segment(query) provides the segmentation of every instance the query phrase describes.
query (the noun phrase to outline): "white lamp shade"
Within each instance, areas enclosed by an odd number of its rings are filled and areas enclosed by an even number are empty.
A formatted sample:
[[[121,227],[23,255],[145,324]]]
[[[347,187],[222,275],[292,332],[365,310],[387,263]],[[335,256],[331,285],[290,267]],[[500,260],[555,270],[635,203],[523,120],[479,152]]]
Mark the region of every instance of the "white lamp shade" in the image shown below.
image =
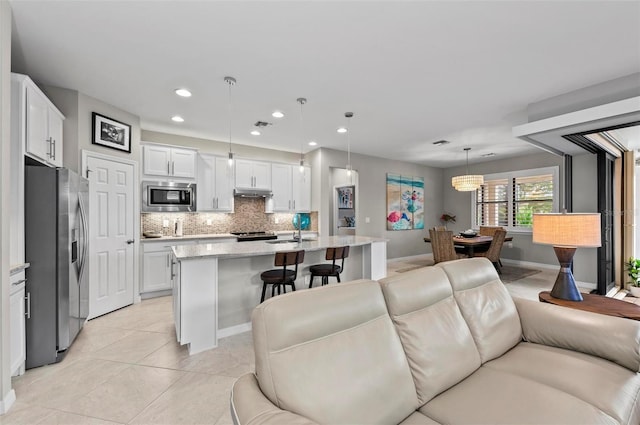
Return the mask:
[[[458,191],[473,191],[479,189],[484,182],[484,176],[480,175],[462,175],[458,176],[452,177],[452,186]]]
[[[555,214],[533,214],[533,243],[551,245],[561,247],[601,247],[600,213],[559,213]]]

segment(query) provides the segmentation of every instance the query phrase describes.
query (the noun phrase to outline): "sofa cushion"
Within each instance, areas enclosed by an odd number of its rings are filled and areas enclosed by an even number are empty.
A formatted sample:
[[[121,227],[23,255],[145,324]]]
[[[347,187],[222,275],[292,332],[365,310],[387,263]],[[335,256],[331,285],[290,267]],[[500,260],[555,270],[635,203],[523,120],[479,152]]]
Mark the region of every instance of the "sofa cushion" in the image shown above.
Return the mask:
[[[502,355],[522,340],[522,330],[517,310],[511,297],[498,275],[492,263],[487,258],[473,258],[440,263],[435,266],[443,269],[447,275],[453,289],[455,298],[466,322],[470,329],[481,358],[482,364]]]
[[[517,375],[562,391],[595,406],[622,424],[640,424],[640,375],[610,361],[578,352],[559,348],[523,342],[501,357],[485,364],[483,367],[495,369]]]
[[[438,394],[454,385],[475,371],[480,365],[480,357],[469,329],[453,297],[453,291],[445,273],[441,268],[427,267],[380,280],[387,306],[402,342],[412,373],[420,403],[424,404]]]
[[[531,342],[573,350],[601,357],[619,364],[637,373],[640,369],[640,325],[637,321],[572,309],[560,306],[514,298],[521,321],[524,339]]]
[[[474,374],[421,407],[419,411],[437,422],[450,424],[497,425],[533,424],[537,425],[552,424],[557,425],[614,424],[619,425],[616,420],[596,407],[565,392],[526,378],[482,365]]]
[[[257,378],[262,392],[277,406],[320,423],[398,423],[409,416],[419,406],[409,366],[398,336],[388,314],[379,284],[373,281],[360,281],[295,292],[273,298],[256,307],[252,316]]]

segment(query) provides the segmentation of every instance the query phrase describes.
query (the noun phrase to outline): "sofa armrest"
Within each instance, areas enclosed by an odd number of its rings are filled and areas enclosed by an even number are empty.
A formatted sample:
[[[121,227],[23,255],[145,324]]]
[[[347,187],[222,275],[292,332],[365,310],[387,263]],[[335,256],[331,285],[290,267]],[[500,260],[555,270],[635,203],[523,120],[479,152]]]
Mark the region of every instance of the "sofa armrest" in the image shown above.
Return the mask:
[[[582,352],[609,360],[627,368],[634,372],[640,372],[640,322],[632,320],[572,309],[565,307],[513,297],[520,317],[524,339],[530,342]]]
[[[235,425],[277,425],[281,424],[302,425],[317,425],[316,423],[306,418],[291,412],[280,409],[269,401],[260,390],[256,377],[253,373],[249,373],[242,376],[234,383],[231,394],[231,413],[232,419]]]

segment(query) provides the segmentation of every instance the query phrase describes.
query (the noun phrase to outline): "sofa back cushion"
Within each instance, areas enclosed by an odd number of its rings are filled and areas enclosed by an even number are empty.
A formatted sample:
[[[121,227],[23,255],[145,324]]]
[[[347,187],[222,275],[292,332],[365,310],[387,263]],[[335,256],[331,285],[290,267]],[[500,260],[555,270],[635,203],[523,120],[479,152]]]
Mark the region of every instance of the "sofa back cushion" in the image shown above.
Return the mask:
[[[262,391],[277,407],[299,414],[319,423],[399,423],[419,406],[415,389],[408,363],[398,336],[388,314],[379,284],[375,281],[362,280],[295,292],[269,299],[254,309],[252,319],[257,378]]]
[[[438,264],[433,267],[439,267],[446,273],[453,289],[454,296],[478,348],[482,363],[497,358],[522,341],[522,328],[516,307],[510,295],[504,286],[491,262],[485,258],[474,258],[454,261]]]
[[[401,339],[411,370],[415,384],[419,402],[423,404],[473,373],[480,365],[480,356],[468,327],[453,296],[452,288],[444,271],[440,268],[426,267],[380,280],[387,307]]]

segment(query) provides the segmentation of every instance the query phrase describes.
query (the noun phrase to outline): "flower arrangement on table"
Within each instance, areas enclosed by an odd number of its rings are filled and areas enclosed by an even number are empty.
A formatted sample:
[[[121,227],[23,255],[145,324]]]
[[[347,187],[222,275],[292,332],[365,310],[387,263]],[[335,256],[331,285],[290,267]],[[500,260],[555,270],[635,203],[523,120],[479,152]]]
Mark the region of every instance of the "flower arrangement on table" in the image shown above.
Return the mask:
[[[441,220],[445,225],[445,227],[447,223],[451,222],[455,223],[456,221],[456,216],[448,213],[443,213],[440,218],[440,222]]]

